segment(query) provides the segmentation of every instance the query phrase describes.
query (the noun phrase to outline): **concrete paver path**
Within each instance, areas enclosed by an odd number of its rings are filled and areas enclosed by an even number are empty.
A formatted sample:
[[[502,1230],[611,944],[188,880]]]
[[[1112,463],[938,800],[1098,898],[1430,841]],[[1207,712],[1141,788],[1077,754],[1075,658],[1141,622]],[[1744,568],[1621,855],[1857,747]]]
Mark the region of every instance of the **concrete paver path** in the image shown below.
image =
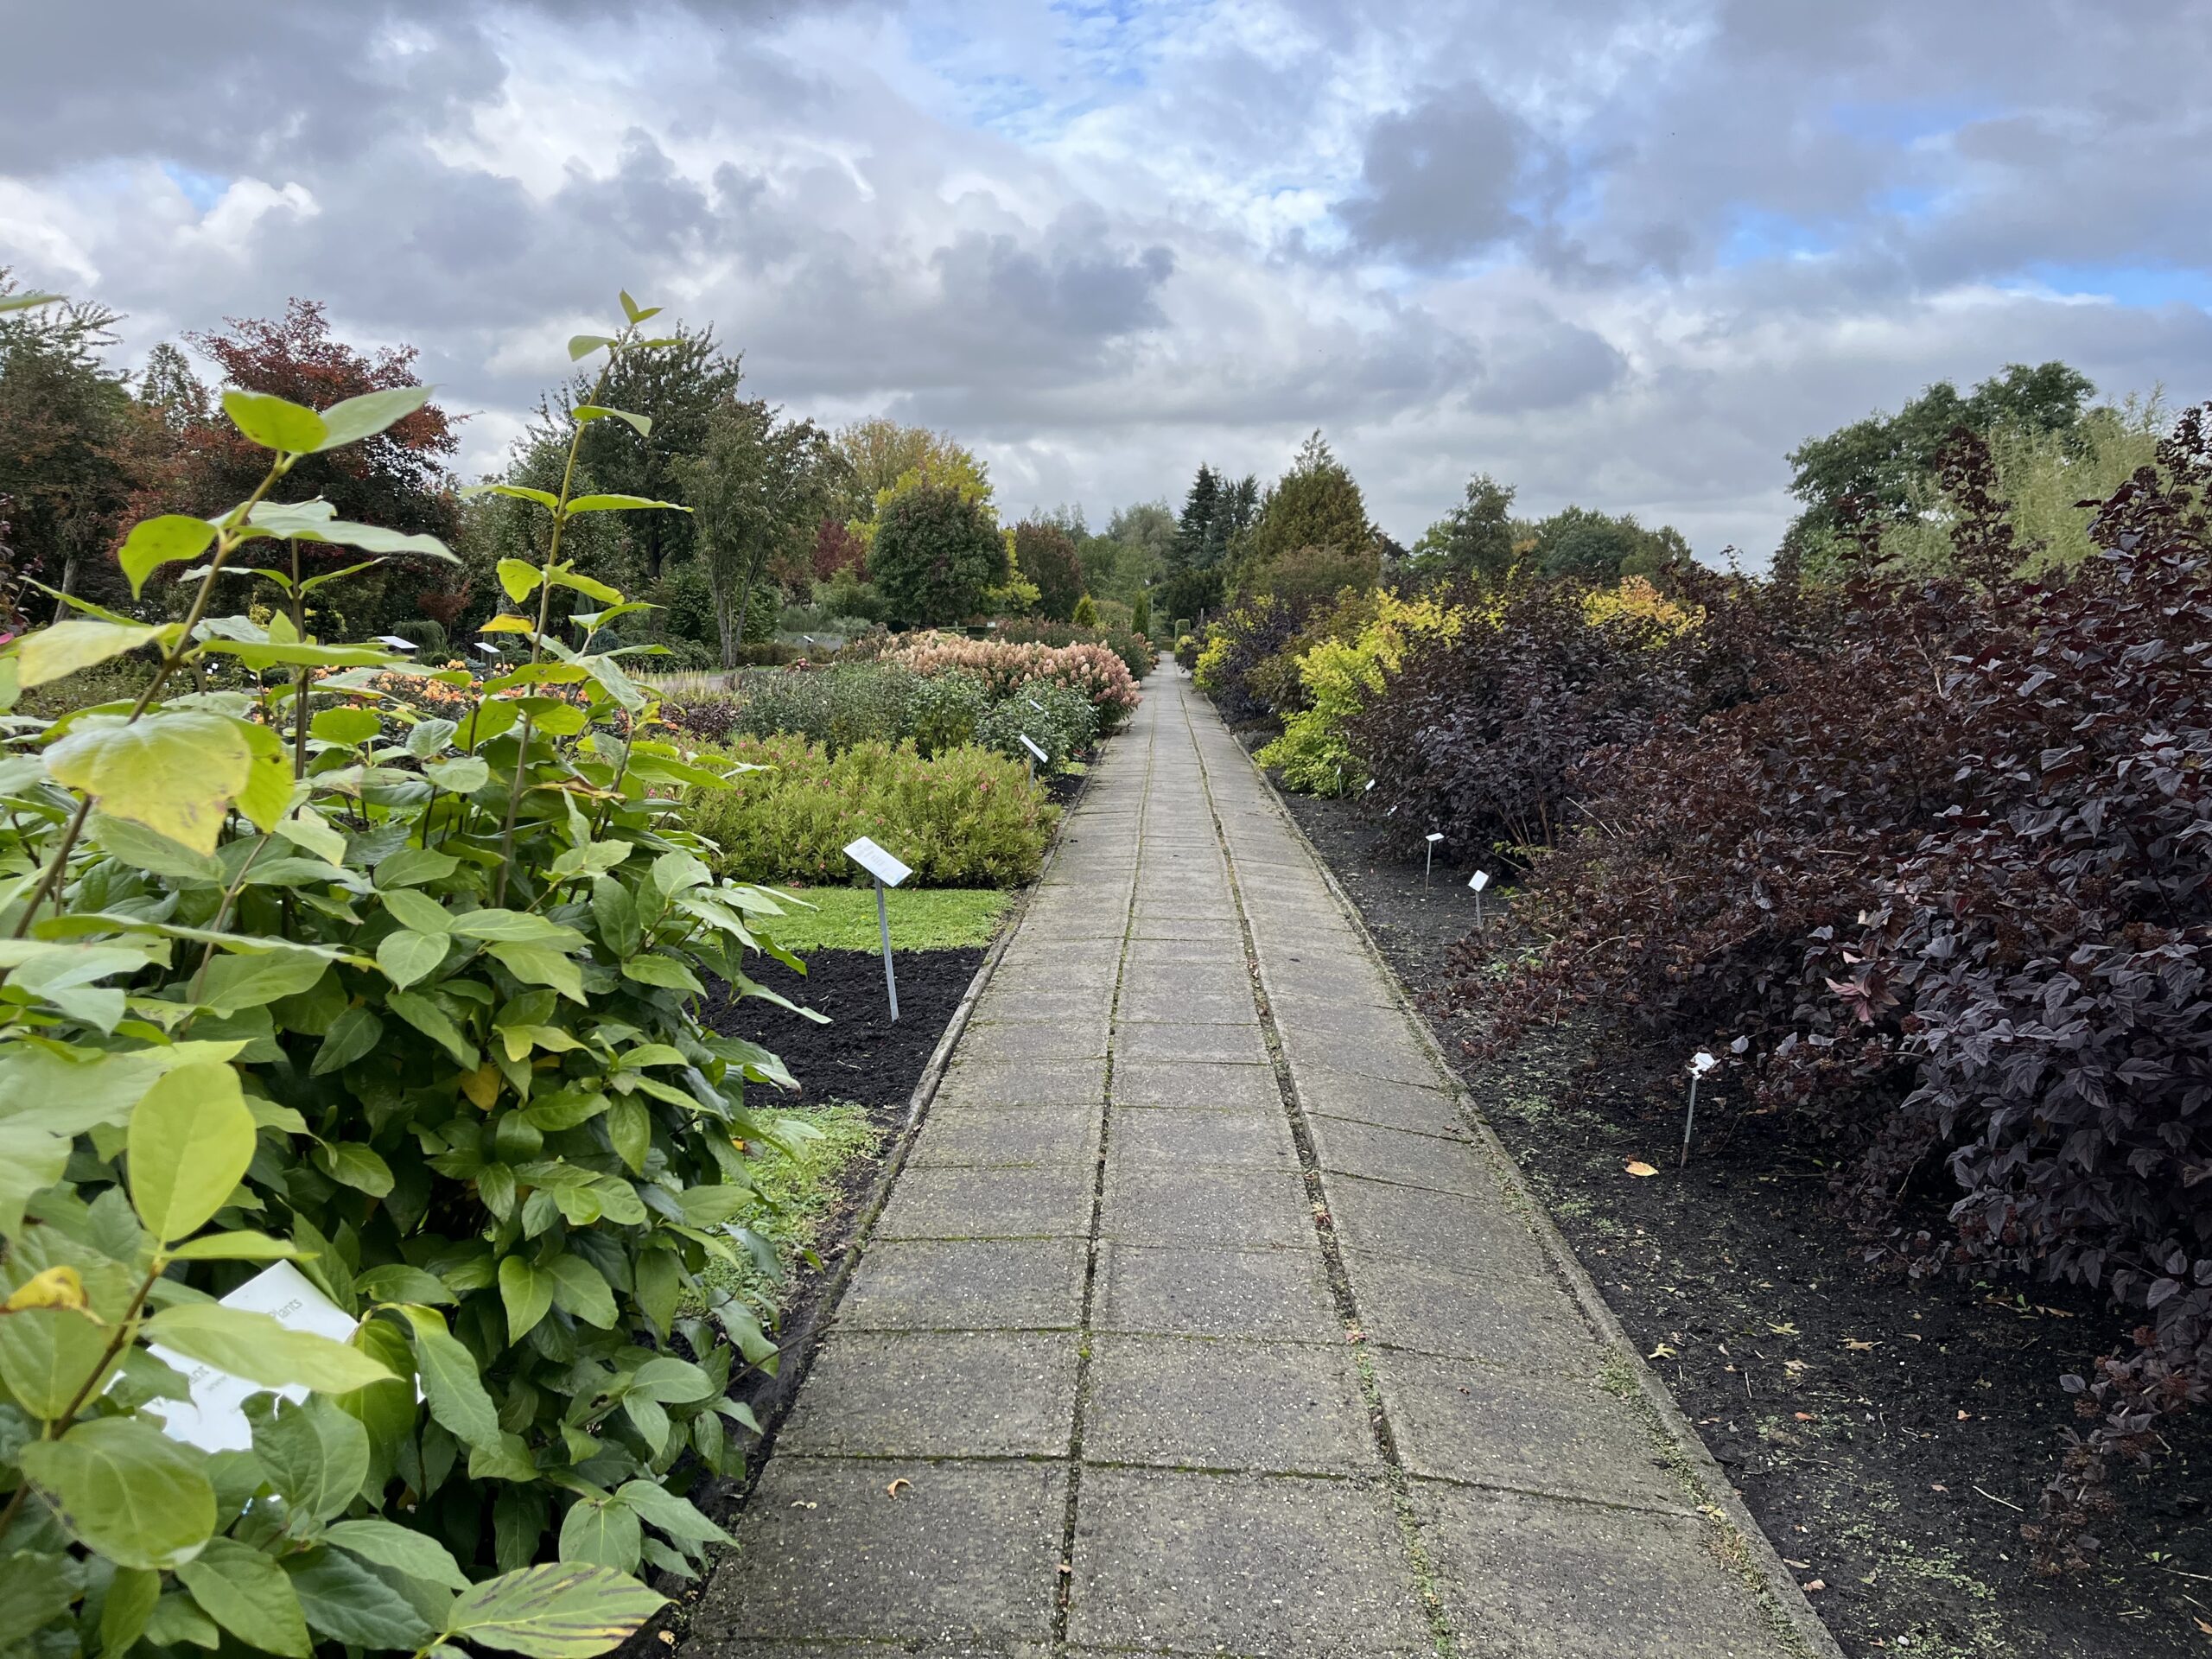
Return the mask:
[[[865,1655],[1618,1656],[1747,1656],[1821,1652],[1825,1643],[1793,1588],[1758,1572],[1765,1545],[1745,1536],[1654,1413],[1634,1363],[1586,1318],[1495,1145],[1462,1115],[1418,1033],[1311,856],[1211,709],[1171,667],[1152,679],[1131,732],[1108,745],[1056,856],[975,1012],[738,1529],[739,1549],[708,1585],[683,1652],[692,1659],[857,1659]]]

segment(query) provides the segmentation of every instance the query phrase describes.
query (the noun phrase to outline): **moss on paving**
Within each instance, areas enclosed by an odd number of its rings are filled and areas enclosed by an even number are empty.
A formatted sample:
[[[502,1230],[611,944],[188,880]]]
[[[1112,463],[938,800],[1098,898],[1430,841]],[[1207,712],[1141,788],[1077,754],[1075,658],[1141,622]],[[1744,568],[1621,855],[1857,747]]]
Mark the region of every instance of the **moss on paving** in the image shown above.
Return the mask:
[[[950,949],[988,944],[1014,894],[992,889],[944,888],[897,891],[887,896],[894,950]],[[813,887],[787,890],[804,904],[789,906],[785,916],[770,920],[769,930],[778,944],[800,955],[819,950],[878,951],[880,940],[874,887]]]
[[[855,1163],[874,1157],[885,1138],[863,1106],[836,1101],[818,1108],[781,1110],[772,1116],[799,1128],[788,1137],[796,1155],[785,1156],[764,1147],[753,1165],[753,1182],[762,1199],[756,1211],[738,1219],[775,1245],[787,1278],[781,1285],[749,1262],[741,1268],[713,1258],[701,1276],[708,1287],[729,1288],[767,1322],[782,1309],[791,1278],[818,1244],[820,1224],[842,1195],[842,1176]],[[702,1304],[697,1297],[687,1297],[687,1311],[696,1312]]]

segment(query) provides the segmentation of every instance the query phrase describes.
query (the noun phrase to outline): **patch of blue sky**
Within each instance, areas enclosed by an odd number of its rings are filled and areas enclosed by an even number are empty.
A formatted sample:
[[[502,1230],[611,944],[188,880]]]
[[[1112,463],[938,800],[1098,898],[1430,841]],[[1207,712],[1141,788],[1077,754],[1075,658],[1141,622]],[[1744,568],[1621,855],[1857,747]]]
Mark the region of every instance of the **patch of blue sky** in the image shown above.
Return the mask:
[[[2179,304],[2212,311],[2212,274],[2201,268],[2163,264],[2064,264],[2045,262],[2030,266],[2024,274],[2038,286],[2060,295],[2098,296],[2126,307],[2151,309]]]
[[[1813,257],[1834,251],[1838,243],[1833,232],[1783,214],[1739,205],[1731,214],[1729,229],[1715,252],[1718,264],[1728,268],[1778,260]]]
[[[1941,192],[1926,187],[1898,185],[1886,188],[1877,192],[1869,199],[1869,208],[1880,214],[1909,219],[1927,218],[1938,210],[1942,199]]]
[[[162,172],[200,213],[205,213],[220,200],[232,182],[229,179],[196,170],[174,162],[164,162],[160,164]]]
[[[908,37],[918,64],[940,77],[953,92],[962,118],[973,127],[1023,143],[1050,142],[1084,116],[1147,89],[1168,43],[1190,25],[1195,15],[1213,10],[1214,0],[1051,0],[1040,11],[1041,29],[994,35],[973,30],[943,17],[913,23]]]

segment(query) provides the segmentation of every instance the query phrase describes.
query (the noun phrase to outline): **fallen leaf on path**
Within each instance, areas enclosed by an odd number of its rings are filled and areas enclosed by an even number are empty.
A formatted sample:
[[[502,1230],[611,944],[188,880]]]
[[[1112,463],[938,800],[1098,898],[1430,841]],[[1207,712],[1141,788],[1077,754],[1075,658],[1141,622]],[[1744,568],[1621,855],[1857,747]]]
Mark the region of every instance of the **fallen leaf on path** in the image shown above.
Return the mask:
[[[1808,1581],[1803,1586],[1803,1589],[1808,1593],[1824,1591],[1827,1587],[1824,1580],[1817,1578]]]
[[[912,1483],[905,1478],[898,1478],[888,1484],[886,1489],[887,1497],[896,1497],[902,1489],[911,1489]]]
[[[1662,1342],[1657,1344],[1647,1358],[1653,1359],[1679,1357],[1678,1351],[1668,1344]]]
[[[1870,1351],[1878,1345],[1875,1341],[1862,1340],[1853,1338],[1845,1338],[1841,1345],[1846,1349],[1852,1351]]]
[[[1631,1176],[1641,1178],[1655,1176],[1658,1172],[1656,1166],[1639,1160],[1627,1161],[1624,1171]]]

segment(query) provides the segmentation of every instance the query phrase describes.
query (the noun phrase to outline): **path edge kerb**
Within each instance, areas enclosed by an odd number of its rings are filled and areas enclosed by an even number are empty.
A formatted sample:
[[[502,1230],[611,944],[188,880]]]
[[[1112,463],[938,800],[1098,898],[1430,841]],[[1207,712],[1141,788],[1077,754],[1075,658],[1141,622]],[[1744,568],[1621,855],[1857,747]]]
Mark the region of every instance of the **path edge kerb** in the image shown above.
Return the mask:
[[[1286,804],[1275,782],[1232,730],[1230,739],[1266,790],[1270,806],[1313,861],[1337,906],[1351,925],[1371,963],[1380,970],[1395,1003],[1440,1073],[1447,1080],[1454,1104],[1496,1160],[1504,1179],[1525,1205],[1530,1226],[1554,1271],[1565,1281],[1602,1341],[1630,1368],[1643,1401],[1720,1517],[1744,1546],[1750,1564],[1772,1597],[1773,1603],[1813,1659],[1844,1659],[1841,1649],[1726,1476],[1628,1335],[1480,1109],[1471,1090],[1365,925],[1363,916]]]
[[[767,1460],[791,1399],[810,1370],[817,1347],[834,1320],[898,1177],[901,1173],[948,1066],[952,1052],[1058,856],[1070,822],[1090,792],[1093,773],[1087,771],[1074,796],[1065,805],[1034,879],[1020,890],[945,1026],[910,1096],[906,1115],[856,1216],[836,1267],[802,1327],[780,1345],[785,1358],[776,1375],[747,1398],[763,1432],[747,1452],[746,1477],[726,1491],[721,1508],[727,1512],[748,1495]],[[1105,741],[1126,736],[1126,724]]]

